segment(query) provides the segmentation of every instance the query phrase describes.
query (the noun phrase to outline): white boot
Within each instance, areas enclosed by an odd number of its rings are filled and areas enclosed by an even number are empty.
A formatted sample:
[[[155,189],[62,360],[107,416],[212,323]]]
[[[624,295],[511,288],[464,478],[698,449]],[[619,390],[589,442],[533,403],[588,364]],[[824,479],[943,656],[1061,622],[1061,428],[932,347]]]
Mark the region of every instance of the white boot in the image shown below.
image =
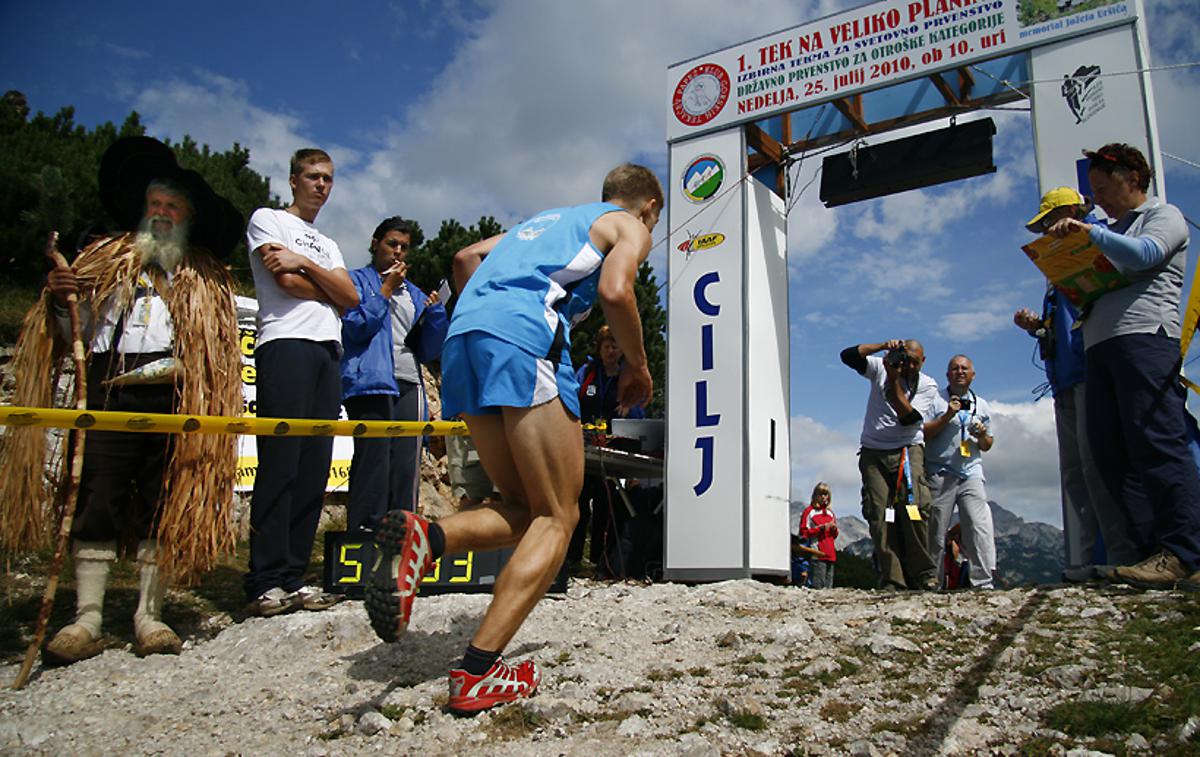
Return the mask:
[[[135,652],[140,656],[155,654],[180,654],[182,642],[172,629],[160,620],[165,592],[165,587],[156,562],[157,542],[153,540],[142,540],[138,544],[137,558],[139,565],[139,602],[134,617],[134,626],[136,639]]]
[[[74,622],[61,629],[47,645],[45,651],[49,661],[60,664],[68,664],[94,656],[104,649],[104,644],[100,643],[103,604],[109,570],[116,557],[116,542],[88,542],[76,541],[73,546],[77,599],[77,612]]]

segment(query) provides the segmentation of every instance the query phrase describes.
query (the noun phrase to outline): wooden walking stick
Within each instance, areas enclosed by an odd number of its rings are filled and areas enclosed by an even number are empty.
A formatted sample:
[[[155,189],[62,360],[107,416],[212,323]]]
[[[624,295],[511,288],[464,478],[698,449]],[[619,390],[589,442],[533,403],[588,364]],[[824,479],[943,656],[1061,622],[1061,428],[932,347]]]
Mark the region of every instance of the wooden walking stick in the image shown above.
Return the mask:
[[[76,432],[75,443],[71,450],[70,474],[66,481],[66,491],[61,493],[63,507],[58,535],[33,639],[27,651],[22,665],[12,686],[14,690],[21,689],[26,683],[44,638],[56,594],[65,553],[70,540],[70,535],[83,466],[83,456],[86,432],[79,428]],[[67,306],[71,325],[73,356],[75,368],[75,387],[76,409],[86,411],[86,360],[78,312],[78,299],[76,293],[70,293]],[[58,233],[52,230],[47,241],[46,254],[57,267],[70,267],[57,248]]]

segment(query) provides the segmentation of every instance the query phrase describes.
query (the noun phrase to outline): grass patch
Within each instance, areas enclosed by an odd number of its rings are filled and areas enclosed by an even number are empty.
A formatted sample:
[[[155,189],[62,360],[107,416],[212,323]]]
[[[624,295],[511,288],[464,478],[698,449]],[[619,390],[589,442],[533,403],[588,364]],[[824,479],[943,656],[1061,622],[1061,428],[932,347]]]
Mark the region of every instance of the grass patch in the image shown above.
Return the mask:
[[[806,675],[803,668],[799,666],[787,666],[780,675],[783,680],[780,690],[775,693],[778,698],[809,698],[840,680],[858,672],[860,665],[855,661],[840,657],[837,661],[838,669],[834,671],[824,671],[811,675]]]
[[[524,737],[541,725],[543,719],[538,715],[517,704],[494,709],[488,729],[489,735],[499,740],[512,740]]]
[[[390,720],[395,721],[402,717],[409,708],[406,706],[385,704],[379,707],[379,713]]]
[[[1200,627],[1200,597],[1185,595],[1166,605],[1160,601],[1161,595],[1147,595],[1134,606],[1123,608],[1131,619],[1119,629],[1109,633],[1098,643],[1107,660],[1113,651],[1123,663],[1119,678],[1121,684],[1155,689],[1153,695],[1140,703],[1067,701],[1047,710],[1041,718],[1045,724],[1076,738],[1102,739],[1108,735],[1122,737],[1136,732],[1152,742],[1165,735],[1171,746],[1156,747],[1156,754],[1178,755],[1199,753],[1195,739],[1185,744],[1177,743],[1175,735],[1179,727],[1200,710],[1200,657],[1188,651],[1197,639],[1196,629]],[[1061,664],[1070,660],[1055,659],[1050,664]],[[1031,743],[1024,745],[1036,750],[1040,745]]]
[[[1043,720],[1050,727],[1073,736],[1096,737],[1112,733],[1129,734],[1136,732],[1146,735],[1149,727],[1140,711],[1144,708],[1125,703],[1091,702],[1069,702],[1057,705],[1044,713]]]
[[[761,664],[766,664],[767,660],[761,653],[755,653],[751,655],[744,656],[736,660],[736,663],[740,665]]]
[[[876,723],[871,728],[871,733],[890,732],[907,736],[911,735],[921,730],[923,722],[919,720],[915,721],[908,721],[889,720]]]
[[[732,725],[739,728],[752,731],[760,731],[765,730],[768,726],[767,720],[763,715],[745,710],[735,710],[727,715],[726,718]]]
[[[824,720],[840,723],[846,723],[858,713],[860,709],[857,705],[839,701],[829,701],[822,705],[819,713]]]
[[[688,669],[688,673],[694,677],[700,678],[709,676],[711,672],[709,668],[702,666],[699,666]]]
[[[673,669],[656,669],[649,670],[646,675],[647,679],[653,682],[660,682],[676,680],[683,677],[685,675],[684,671]]]

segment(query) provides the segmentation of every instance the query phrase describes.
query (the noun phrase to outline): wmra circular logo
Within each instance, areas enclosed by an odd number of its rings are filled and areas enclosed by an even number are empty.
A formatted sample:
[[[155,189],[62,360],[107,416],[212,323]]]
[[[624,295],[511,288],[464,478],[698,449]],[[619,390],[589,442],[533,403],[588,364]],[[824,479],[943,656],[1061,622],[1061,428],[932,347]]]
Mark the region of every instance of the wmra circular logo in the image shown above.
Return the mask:
[[[537,238],[560,219],[560,214],[555,213],[539,216],[531,219],[524,224],[517,233],[517,237],[523,241],[531,241]]]
[[[698,157],[691,162],[684,171],[682,178],[683,193],[688,200],[695,203],[702,203],[712,198],[720,188],[723,182],[725,168],[721,160],[716,155],[706,154]]]

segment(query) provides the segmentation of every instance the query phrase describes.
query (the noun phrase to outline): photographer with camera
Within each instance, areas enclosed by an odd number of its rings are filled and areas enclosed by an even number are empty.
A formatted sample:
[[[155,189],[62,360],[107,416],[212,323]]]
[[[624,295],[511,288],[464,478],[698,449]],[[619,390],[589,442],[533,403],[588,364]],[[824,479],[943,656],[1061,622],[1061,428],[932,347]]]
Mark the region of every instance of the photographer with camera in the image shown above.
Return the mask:
[[[920,370],[924,362],[924,347],[916,340],[891,340],[883,343],[855,345],[842,351],[840,360],[871,382],[860,442],[859,467],[863,482],[862,513],[868,524],[874,545],[874,560],[881,588],[908,589],[929,589],[935,587],[935,568],[928,547],[926,522],[929,516],[929,493],[925,482],[923,422],[925,415],[930,414],[938,391],[936,382]],[[882,359],[874,353],[887,351]]]
[[[990,407],[970,388],[975,376],[974,364],[964,355],[955,355],[947,366],[948,387],[940,391],[934,402],[934,415],[923,425],[927,445],[927,478],[932,497],[932,504],[928,538],[930,544],[943,545],[952,512],[957,504],[962,526],[963,548],[969,562],[968,584],[971,588],[992,589],[996,560],[993,520],[987,500],[981,454],[991,449],[994,440],[990,433]],[[938,554],[937,565],[943,565],[943,555]]]

